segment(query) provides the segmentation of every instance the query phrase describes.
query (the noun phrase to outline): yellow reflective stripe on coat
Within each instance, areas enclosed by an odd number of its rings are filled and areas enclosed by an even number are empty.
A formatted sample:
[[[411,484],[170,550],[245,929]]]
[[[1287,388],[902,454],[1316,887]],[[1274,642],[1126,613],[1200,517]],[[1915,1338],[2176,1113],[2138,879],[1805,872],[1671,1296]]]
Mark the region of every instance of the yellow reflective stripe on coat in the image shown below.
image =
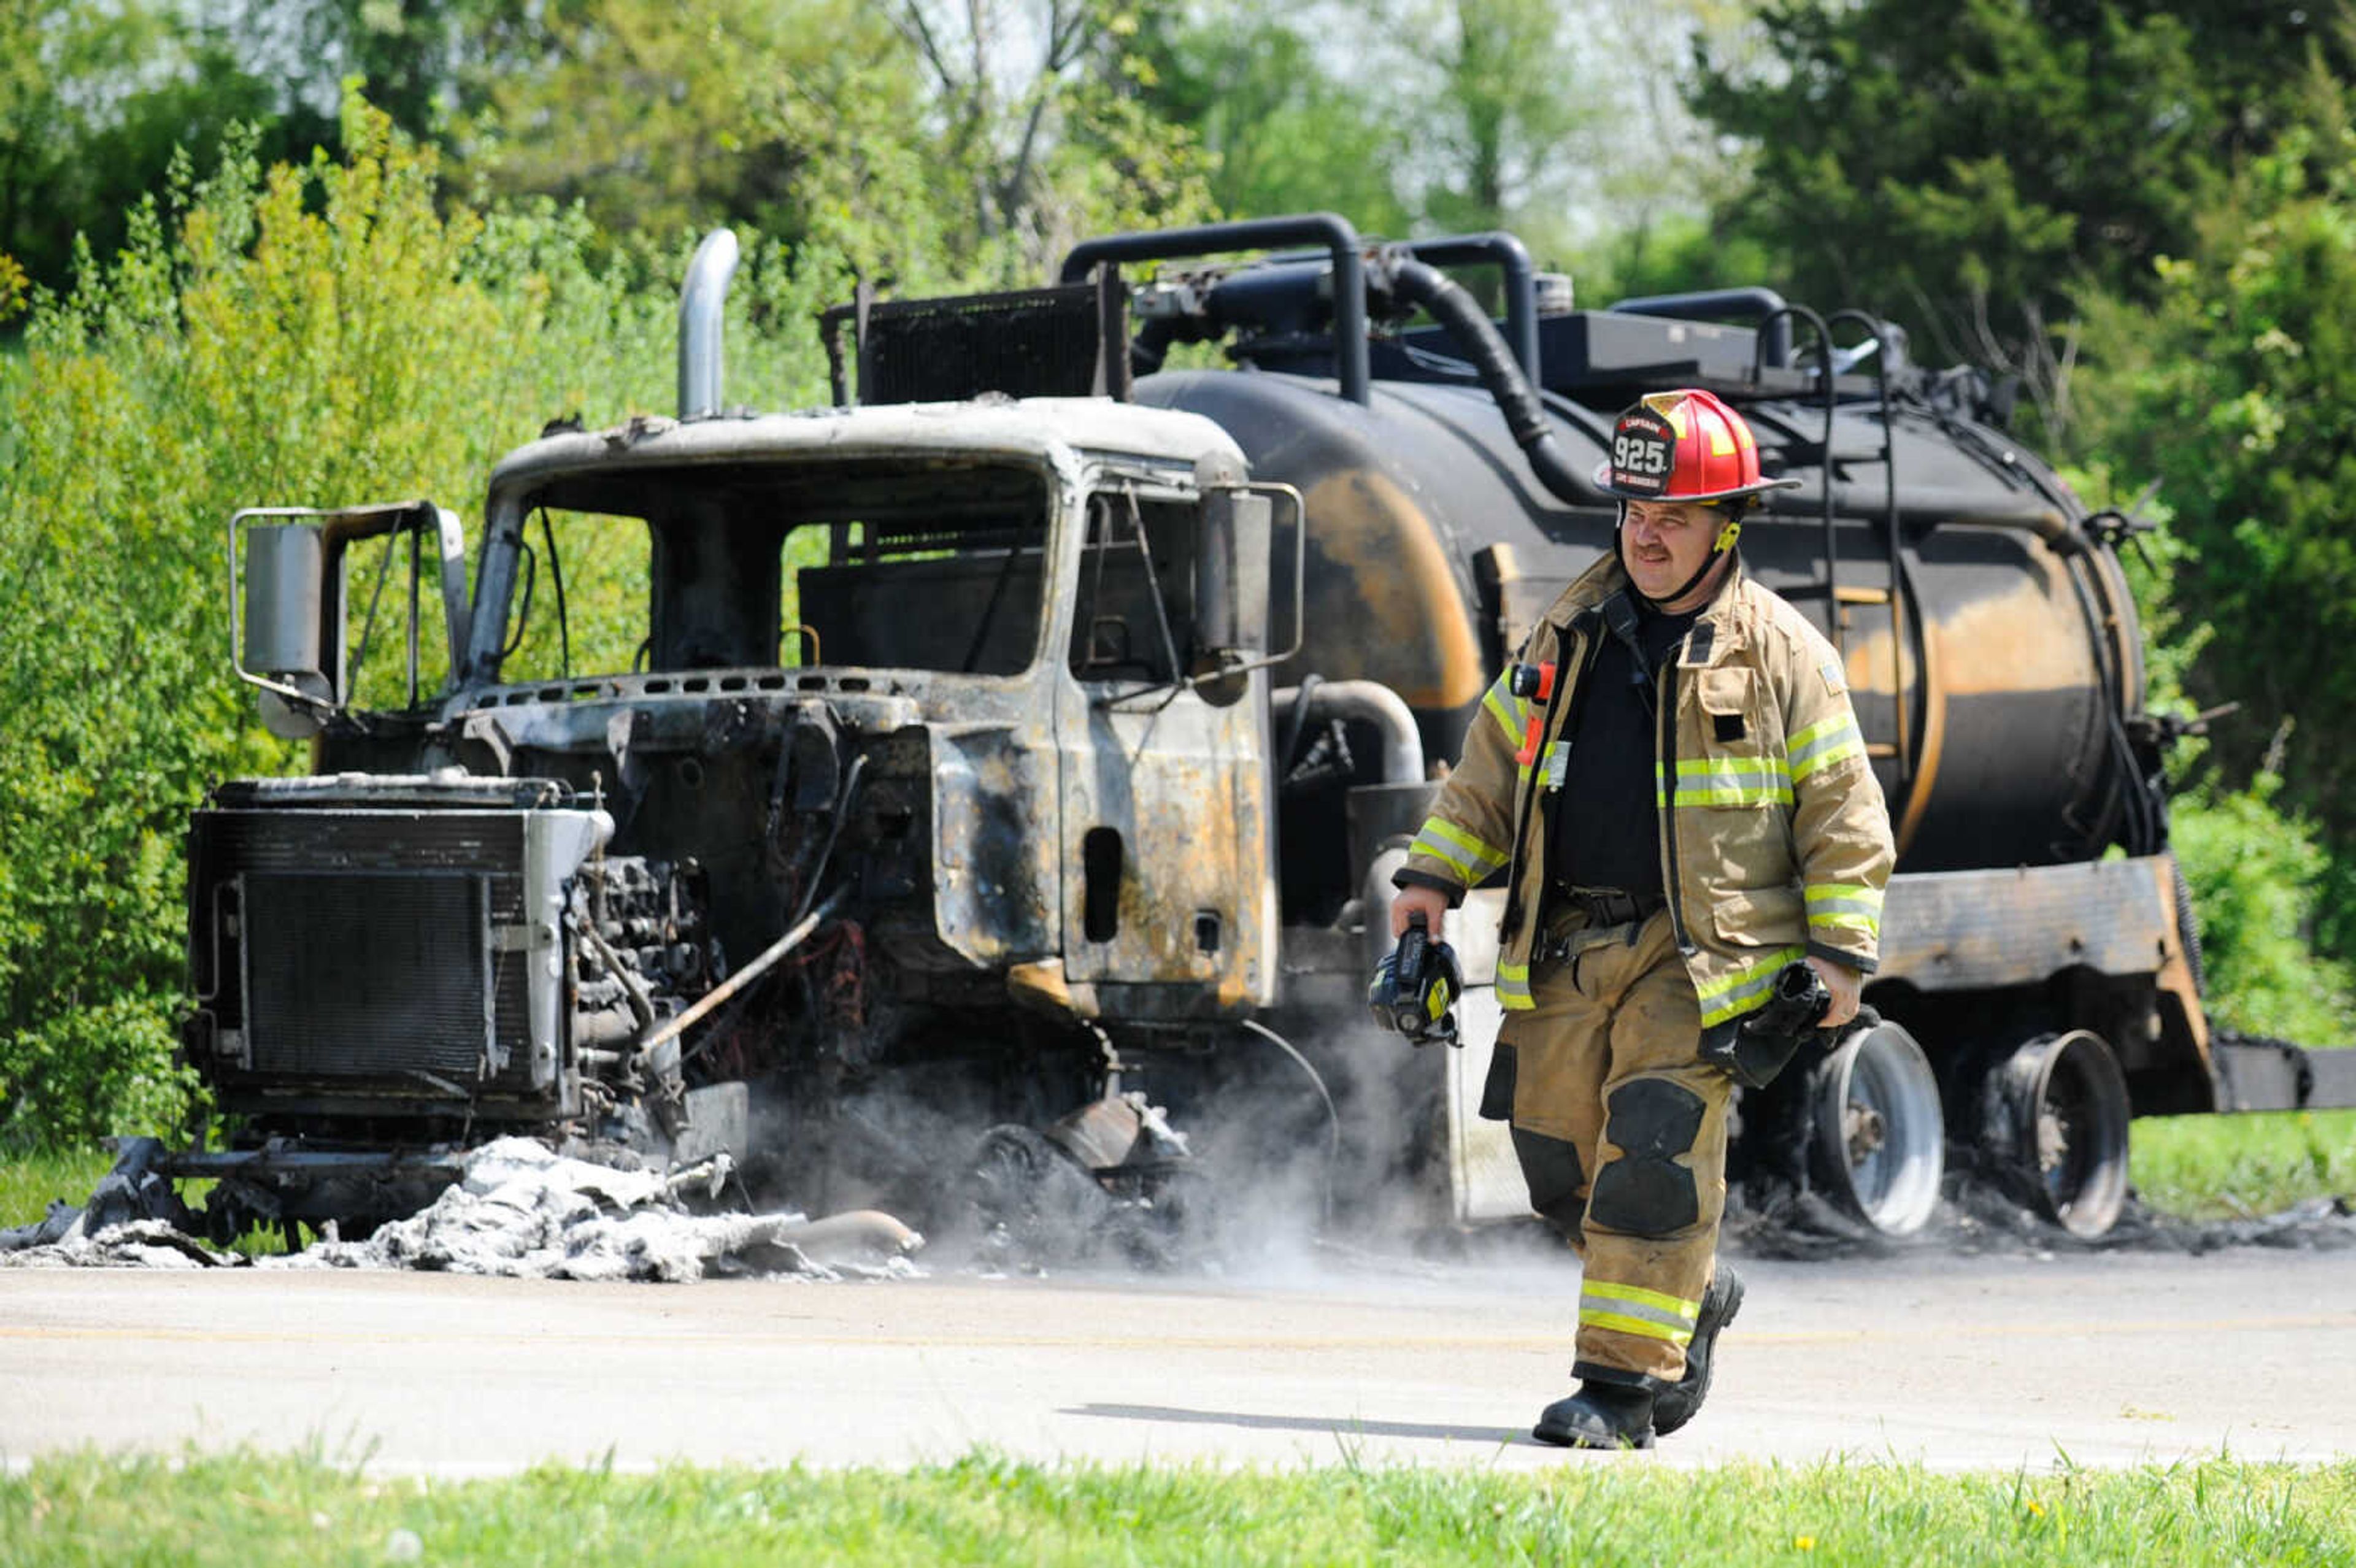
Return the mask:
[[[1804,891],[1808,924],[1813,928],[1842,928],[1858,930],[1878,937],[1884,896],[1881,889],[1856,884],[1810,884]]]
[[[1509,691],[1507,684],[1511,671],[1510,667],[1494,682],[1483,698],[1483,705],[1494,718],[1505,732],[1510,746],[1517,752],[1524,743],[1531,709],[1527,700],[1515,697]]]
[[[1517,776],[1526,784],[1534,771],[1541,773],[1549,788],[1561,788],[1562,780],[1557,765],[1558,758],[1568,751],[1570,743],[1567,739],[1546,741],[1536,760],[1528,763],[1517,763]]]
[[[1815,772],[1837,762],[1865,753],[1864,743],[1853,714],[1846,709],[1793,734],[1785,744],[1791,779],[1802,782]]]
[[[1777,972],[1785,965],[1804,957],[1805,949],[1795,946],[1768,952],[1754,963],[1695,987],[1701,1008],[1701,1024],[1706,1029],[1751,1010],[1766,998]]]
[[[1684,1346],[1690,1341],[1699,1312],[1699,1303],[1637,1287],[1596,1281],[1583,1285],[1579,1314],[1580,1326],[1612,1329]]]
[[[1789,804],[1794,801],[1791,774],[1781,759],[1759,757],[1685,759],[1676,762],[1676,784],[1672,803],[1661,764],[1655,763],[1656,805],[1687,806]]]
[[[1507,854],[1440,816],[1429,817],[1411,846],[1412,852],[1427,854],[1442,860],[1457,870],[1468,888],[1481,882],[1505,862]]]
[[[1531,989],[1527,964],[1518,965],[1500,960],[1496,969],[1495,992],[1501,1006],[1507,1010],[1527,1010],[1535,1008],[1535,999]]]

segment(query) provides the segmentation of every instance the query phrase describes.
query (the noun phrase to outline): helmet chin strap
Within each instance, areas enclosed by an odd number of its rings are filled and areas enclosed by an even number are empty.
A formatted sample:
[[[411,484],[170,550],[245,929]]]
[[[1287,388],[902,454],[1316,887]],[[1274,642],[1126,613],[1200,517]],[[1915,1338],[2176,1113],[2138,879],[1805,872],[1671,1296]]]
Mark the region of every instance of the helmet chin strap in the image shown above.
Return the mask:
[[[1735,548],[1741,530],[1740,508],[1730,509],[1730,515],[1719,531],[1710,552],[1692,575],[1672,592],[1660,598],[1646,595],[1634,586],[1633,572],[1629,572],[1631,590],[1652,610],[1663,613],[1667,605],[1679,602],[1695,590],[1718,564],[1720,559]],[[1624,533],[1628,504],[1623,497],[1619,504],[1615,532],[1615,549],[1619,554],[1623,571],[1628,571],[1624,550]]]

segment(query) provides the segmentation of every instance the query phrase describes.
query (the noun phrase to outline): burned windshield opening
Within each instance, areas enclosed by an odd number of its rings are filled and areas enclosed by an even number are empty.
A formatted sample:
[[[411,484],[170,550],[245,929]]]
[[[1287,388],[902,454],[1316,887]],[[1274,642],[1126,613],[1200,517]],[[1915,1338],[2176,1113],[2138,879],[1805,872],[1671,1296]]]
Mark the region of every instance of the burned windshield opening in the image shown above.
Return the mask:
[[[1028,668],[1040,642],[1050,487],[1044,471],[1003,461],[899,460],[703,464],[563,476],[524,492],[498,680],[514,682],[658,670],[828,665],[1005,676]],[[561,561],[566,592],[562,606],[551,590],[552,562]]]

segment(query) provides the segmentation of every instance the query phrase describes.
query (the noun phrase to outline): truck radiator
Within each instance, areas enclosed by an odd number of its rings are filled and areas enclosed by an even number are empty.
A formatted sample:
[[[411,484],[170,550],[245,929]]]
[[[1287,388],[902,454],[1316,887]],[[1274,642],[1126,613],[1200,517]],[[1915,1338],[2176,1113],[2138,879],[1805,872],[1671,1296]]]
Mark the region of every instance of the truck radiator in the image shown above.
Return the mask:
[[[247,873],[241,880],[251,1066],[260,1073],[400,1077],[429,1072],[465,1086],[490,1078],[527,1031],[522,956],[494,952],[493,933],[518,918],[517,878],[462,872],[351,871],[322,874]]]
[[[191,944],[200,1004],[209,1021],[210,1060],[198,1062],[224,1089],[438,1099],[546,1093],[553,1061],[534,1062],[527,916],[527,813],[518,811],[272,809],[199,811],[194,825]],[[571,863],[541,869],[541,874],[570,875]]]

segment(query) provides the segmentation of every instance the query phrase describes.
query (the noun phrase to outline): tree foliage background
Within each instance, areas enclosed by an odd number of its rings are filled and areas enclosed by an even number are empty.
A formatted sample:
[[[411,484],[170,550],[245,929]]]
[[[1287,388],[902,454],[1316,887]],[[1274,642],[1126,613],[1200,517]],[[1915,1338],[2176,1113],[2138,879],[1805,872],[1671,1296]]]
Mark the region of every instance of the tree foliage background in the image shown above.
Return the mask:
[[[2177,837],[2208,926],[2214,1008],[2222,1022],[2317,1041],[2350,1039],[2356,932],[2356,677],[2339,656],[2356,580],[2342,498],[2356,493],[2356,0],[2292,5],[2076,0],[0,0],[0,1140],[69,1140],[169,1119],[187,1092],[170,1053],[182,985],[180,837],[186,812],[214,777],[300,765],[258,730],[223,657],[221,523],[237,505],[424,493],[464,504],[495,455],[573,411],[597,421],[669,405],[674,284],[696,230],[718,221],[763,236],[731,297],[732,379],[773,407],[823,396],[809,315],[861,274],[901,290],[1033,282],[1084,232],[1328,208],[1382,235],[1514,227],[1593,304],[1624,293],[1762,281],[1823,305],[1862,304],[1902,324],[1922,360],[1977,359],[2022,378],[2020,432],[2122,505],[2155,479],[2167,528],[2136,567],[2161,701],[2184,711],[2239,704],[2178,754]]]

